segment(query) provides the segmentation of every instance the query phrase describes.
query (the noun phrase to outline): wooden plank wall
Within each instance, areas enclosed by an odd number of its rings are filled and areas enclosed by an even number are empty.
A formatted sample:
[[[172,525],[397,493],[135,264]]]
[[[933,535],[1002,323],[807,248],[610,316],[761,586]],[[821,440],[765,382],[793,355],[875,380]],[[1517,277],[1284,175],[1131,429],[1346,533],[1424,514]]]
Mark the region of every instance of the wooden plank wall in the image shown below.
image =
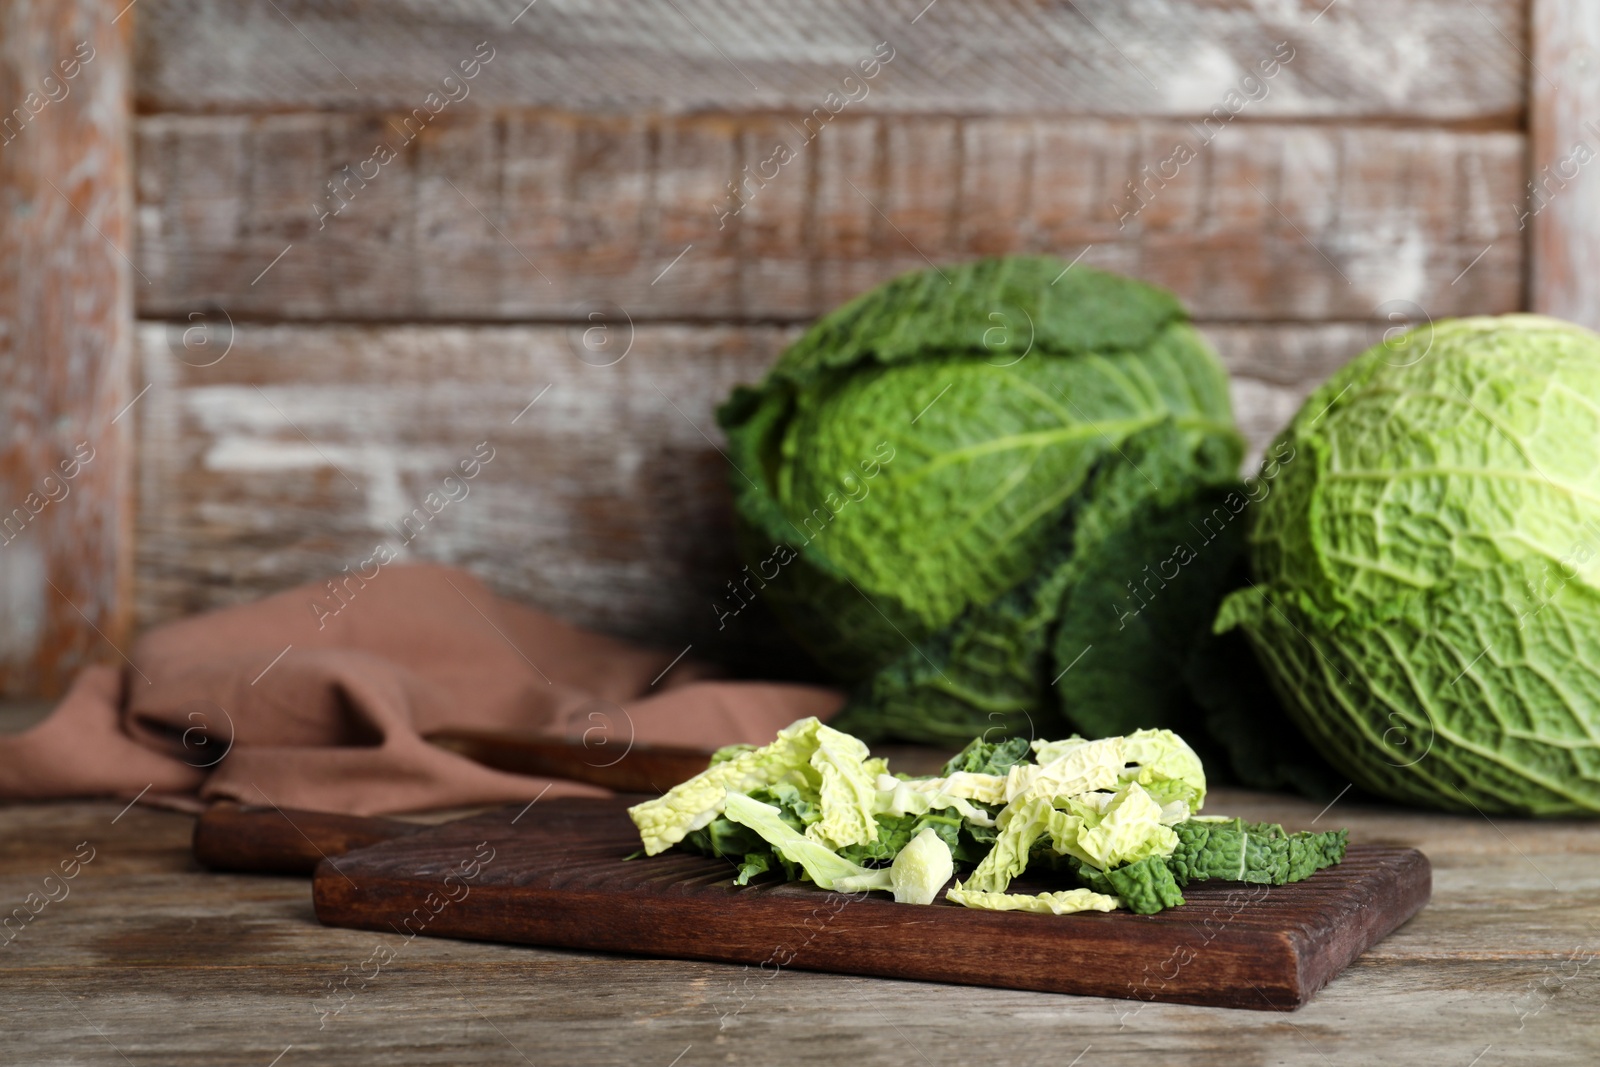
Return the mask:
[[[1576,0],[1539,0],[1534,4],[1531,52],[1530,163],[1520,225],[1530,234],[1529,287],[1531,309],[1600,329],[1600,295],[1595,288],[1600,277],[1600,194],[1592,180],[1580,180],[1600,157],[1600,116],[1594,109],[1600,94],[1600,5]]]
[[[360,561],[457,461],[488,440],[496,457],[470,492],[406,547],[413,556],[468,564],[502,590],[616,633],[742,660],[759,655],[765,628],[743,619],[718,634],[712,600],[735,573],[712,409],[733,383],[757,378],[803,322],[899,271],[987,254],[1043,251],[1169,285],[1190,305],[1230,366],[1242,426],[1259,447],[1320,379],[1396,322],[1524,307],[1527,1],[1078,0],[1074,3],[968,0],[781,5],[715,0],[501,3],[143,0],[138,9],[136,191],[140,390],[136,609],[140,624],[247,598]]]
[[[0,696],[53,695],[80,666],[95,660],[118,661],[128,624],[132,572],[131,419],[121,415],[134,398],[129,388],[132,349],[130,140],[130,19],[117,20],[100,0],[0,0],[0,325]]]

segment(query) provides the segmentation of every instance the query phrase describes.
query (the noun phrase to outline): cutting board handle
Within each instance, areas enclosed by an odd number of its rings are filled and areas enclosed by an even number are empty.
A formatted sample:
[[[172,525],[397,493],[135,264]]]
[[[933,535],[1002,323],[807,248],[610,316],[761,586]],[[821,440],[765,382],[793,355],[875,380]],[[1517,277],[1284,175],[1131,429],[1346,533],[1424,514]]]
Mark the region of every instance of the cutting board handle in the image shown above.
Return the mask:
[[[198,817],[194,831],[193,850],[196,860],[211,870],[253,873],[311,874],[322,858],[342,855],[349,851],[419,832],[428,826],[398,820],[266,807],[245,807],[225,802],[212,807]]]

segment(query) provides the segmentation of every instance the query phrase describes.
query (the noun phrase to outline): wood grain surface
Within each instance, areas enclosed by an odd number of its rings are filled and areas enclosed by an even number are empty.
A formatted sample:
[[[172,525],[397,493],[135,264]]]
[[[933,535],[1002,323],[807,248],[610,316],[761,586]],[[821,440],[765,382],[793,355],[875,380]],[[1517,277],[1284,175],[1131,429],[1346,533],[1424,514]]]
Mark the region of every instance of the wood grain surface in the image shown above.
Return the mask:
[[[196,819],[193,838],[194,859],[209,870],[270,874],[310,874],[321,860],[397,837],[420,832],[421,825],[400,820],[264,807],[258,808],[216,803]]]
[[[1600,159],[1600,114],[1594,107],[1600,96],[1600,6],[1580,0],[1536,0],[1533,7],[1529,174],[1515,208],[1519,229],[1530,236],[1529,289],[1531,309],[1600,329],[1600,198],[1592,173]]]
[[[749,611],[720,631],[712,601],[737,574],[723,460],[711,411],[735,383],[759,375],[789,333],[780,329],[641,327],[631,339],[620,322],[598,357],[583,345],[586,327],[410,328],[253,326],[240,323],[226,358],[210,366],[193,367],[180,326],[147,324],[140,328],[147,379],[157,384],[140,411],[142,443],[139,586],[143,621],[152,622],[219,603],[243,601],[370,556],[380,539],[408,556],[467,564],[501,591],[583,624],[674,647],[720,638],[726,649],[771,646],[774,626]],[[458,461],[486,441],[493,455],[467,493],[406,544],[392,530]],[[610,345],[627,356],[609,367],[578,358],[610,361]]]
[[[97,659],[118,662],[130,613],[132,531],[129,420],[116,418],[135,397],[129,387],[133,285],[139,281],[131,264],[129,19],[117,23],[104,0],[0,0],[0,324],[0,669],[0,694],[58,693],[78,667]]]
[[[468,565],[498,590],[583,624],[661,645],[794,674],[803,667],[770,619],[753,608],[722,624],[713,605],[739,573],[732,538],[726,464],[713,411],[736,383],[758,380],[797,328],[775,326],[589,325],[493,327],[232,324],[216,314],[187,322],[140,325],[141,381],[153,386],[135,410],[141,447],[137,601],[142,625],[263,595],[369,557],[379,539],[416,558]],[[1379,324],[1221,325],[1205,327],[1231,371],[1239,420],[1257,451],[1316,383],[1381,335]],[[407,545],[385,525],[399,522],[456,462],[485,440],[496,452],[464,499],[446,509]]]
[[[313,888],[318,919],[328,925],[398,933],[739,963],[770,971],[785,968],[1259,1010],[1297,1009],[1357,957],[1421,909],[1432,891],[1429,862],[1416,850],[1356,845],[1341,864],[1288,887],[1197,882],[1183,891],[1187,904],[1152,916],[1111,913],[1065,917],[988,913],[945,902],[917,909],[871,893],[845,894],[770,879],[738,888],[729,862],[677,852],[629,860],[640,844],[623,797],[552,799],[528,822],[522,804],[330,857],[317,866]],[[1015,892],[1043,889],[1018,881]]]
[[[1600,838],[1592,824],[1432,815],[1341,800],[1332,807],[1293,798],[1217,790],[1209,809],[1303,827],[1347,826],[1359,841],[1424,849],[1434,866],[1434,900],[1293,1015],[844,976],[693,961],[653,959],[344,930],[317,925],[305,879],[211,874],[193,865],[189,817],[109,802],[12,806],[0,813],[0,902],[15,908],[85,839],[98,850],[62,900],[49,904],[4,948],[0,1052],[5,1062],[48,1065],[125,1063],[202,1067],[280,1067],[398,1063],[619,1067],[726,1064],[971,1065],[975,1048],[994,1060],[1144,1067],[1153,1062],[1212,1067],[1381,1063],[1406,1067],[1532,1067],[1568,1067],[1600,1057]]]
[[[769,116],[616,117],[524,111],[486,115],[446,110],[416,132],[396,113],[144,117],[138,125],[139,268],[152,282],[139,293],[141,315],[179,320],[220,307],[237,318],[425,320],[582,320],[596,308],[617,307],[635,320],[806,320],[903,271],[995,253],[1048,253],[1167,285],[1204,320],[1384,320],[1397,309],[1411,319],[1516,310],[1522,306],[1524,254],[1512,205],[1522,193],[1526,139],[1521,133],[1231,122],[1213,132],[1178,122],[1034,118],[866,117],[845,112],[821,126],[798,113]],[[383,166],[371,160],[379,144],[396,154]]]
[[[660,793],[705,771],[713,751],[683,747],[630,744],[619,756],[596,755],[581,737],[561,739],[491,730],[443,730],[427,734],[429,743],[495,769],[522,775],[568,778],[622,793]]]
[[[894,274],[983,255],[1042,251],[1171,286],[1206,324],[1233,372],[1237,418],[1257,452],[1319,380],[1395,323],[1522,308],[1528,264],[1513,205],[1525,185],[1528,0],[1443,0],[1032,2],[889,0],[868,6],[743,7],[720,0],[644,5],[410,1],[378,9],[352,2],[141,0],[138,36],[137,201],[141,372],[137,614],[141,625],[261,595],[360,559],[457,449],[491,439],[501,457],[471,497],[407,551],[469,566],[501,591],[610,632],[789,676],[808,669],[753,611],[719,631],[711,602],[735,572],[713,406],[735,382],[756,379],[798,326]],[[476,55],[476,76],[443,83]]]
[[[86,840],[97,858],[4,946],[0,1061],[31,1064],[352,1065],[377,1062],[626,1065],[732,1063],[971,1064],[975,1054],[1024,1062],[1231,1067],[1242,1064],[1563,1065],[1600,1059],[1600,839],[1593,826],[1446,816],[1217,791],[1215,810],[1306,825],[1348,825],[1359,839],[1425,849],[1435,866],[1434,902],[1293,1016],[874,979],[384,935],[317,926],[304,881],[198,872],[187,817],[109,802],[12,806],[0,815],[0,905],[21,908]],[[376,318],[389,322],[518,316],[531,299],[495,288],[451,289],[488,244],[485,219],[441,204],[445,173],[499,226],[527,227],[542,248],[593,240],[605,272],[547,316],[583,322],[591,301],[642,288],[705,227],[704,184],[726,181],[728,137],[679,138],[672,123],[728,115],[742,163],[766,147],[760,122],[815,108],[878,31],[855,6],[755,7],[682,1],[651,9],[472,0],[388,4],[142,0],[127,19],[85,2],[12,3],[0,36],[0,110],[25,98],[11,71],[39,61],[26,32],[89,12],[95,33],[139,24],[139,248],[118,247],[162,275],[160,303],[139,297],[163,352],[174,323],[196,344],[222,337],[213,297],[241,303],[240,320]],[[841,175],[884,175],[929,137],[994,165],[964,205],[963,248],[1080,248],[1015,230],[1044,173],[1053,197],[1104,184],[1072,166],[1087,157],[1065,116],[1156,130],[1209,109],[1271,42],[1293,34],[1298,56],[1215,144],[1244,133],[1270,163],[1189,169],[1139,216],[1140,243],[1162,237],[1166,205],[1190,219],[1189,183],[1205,172],[1209,199],[1286,238],[1292,229],[1237,177],[1246,174],[1343,270],[1372,247],[1359,308],[1330,323],[1332,271],[1303,294],[1272,287],[1289,254],[1259,264],[1243,223],[1219,225],[1217,249],[1267,281],[1245,284],[1260,313],[1201,303],[1240,383],[1241,416],[1265,432],[1273,405],[1352,352],[1401,300],[1442,292],[1430,315],[1518,306],[1531,269],[1533,305],[1590,318],[1559,272],[1584,263],[1576,243],[1538,268],[1523,256],[1528,111],[1538,169],[1565,156],[1573,112],[1543,111],[1561,78],[1585,86],[1583,3],[1538,0],[1531,47],[1528,0],[1225,0],[985,4],[915,0],[884,7],[909,25],[886,75],[825,134]],[[324,460],[302,456],[297,488],[284,475],[292,431],[250,417],[249,376],[218,387],[175,374],[166,409],[139,432],[169,449],[139,480],[144,619],[273,589],[336,564],[382,519],[339,533],[359,507],[336,503]],[[860,203],[818,216],[801,209],[862,199],[837,177],[813,195],[805,180],[772,183],[734,222],[763,255],[732,254],[740,303],[692,303],[715,283],[697,275],[667,312],[683,321],[804,314],[759,306],[760,294],[856,289],[884,271],[893,230]],[[416,109],[439,76],[503,21],[496,60],[406,166],[429,176],[417,197],[374,183],[328,228],[350,233],[315,283],[296,277],[271,301],[252,297],[310,244],[259,273],[315,220],[309,201],[333,175],[305,161],[355,163],[372,149],[343,125]],[[0,147],[6,213],[0,274],[8,411],[38,395],[17,383],[84,363],[10,363],[19,315],[96,319],[84,306],[127,282],[33,307],[15,294],[85,247],[75,237],[21,260],[11,250],[61,221],[38,210],[36,156]],[[593,509],[539,515],[558,544],[589,534],[597,555],[574,552],[542,582],[577,615],[627,626],[656,558],[624,582],[621,552],[656,553],[644,520]],[[1327,144],[1477,145],[1454,167],[1370,151],[1336,219],[1307,226],[1332,186]],[[341,395],[353,418],[376,421],[386,397],[378,369],[401,344],[310,343],[317,331],[282,327],[286,347],[257,354],[292,365],[300,346],[366,353]],[[467,416],[429,408],[401,377],[402,411],[375,439],[443,442],[450,460]],[[692,209],[614,221],[607,206],[641,201],[642,147],[673,162],[663,201]],[[481,538],[471,563],[504,590],[542,596],[514,566],[526,543]],[[591,408],[627,457],[635,405],[661,401],[636,380]],[[796,281],[793,251],[818,234],[850,255]],[[1535,255],[1589,229],[1587,216],[1539,215]],[[1289,144],[1303,197],[1285,198],[1258,177]],[[591,130],[577,151],[516,132],[552,120]],[[1078,237],[1085,203],[1044,216],[1044,234]],[[620,232],[648,235],[651,269],[616,258]],[[217,499],[168,492],[188,470],[217,480]],[[938,214],[900,192],[884,209],[897,224]],[[101,198],[62,185],[91,219],[124,226]],[[72,98],[42,110],[30,136],[90,98],[81,77]],[[7,594],[8,634],[26,632],[26,589]],[[150,377],[113,400],[115,375],[97,387],[109,419]],[[666,553],[664,596],[682,596],[684,563]],[[1184,294],[1235,287],[1237,274],[1214,270]],[[283,506],[313,525],[305,539],[270,519]],[[635,633],[682,627],[657,606]],[[339,988],[359,991],[336,1016],[318,1011]],[[690,348],[714,353],[729,328],[715,325]],[[676,520],[711,514],[704,502],[663,513]],[[170,546],[150,543],[163,524],[186,532]],[[456,123],[505,128],[504,145]],[[1159,243],[1120,262],[1160,264]],[[116,427],[127,428],[159,392],[153,388]],[[1421,223],[1391,209],[1403,189]],[[264,470],[250,474],[248,454],[264,440]],[[459,154],[464,173],[421,158]],[[207,358],[178,342],[198,377]],[[319,446],[344,438],[317,419]],[[372,977],[378,947],[399,953]],[[1340,341],[1300,345],[1295,330]],[[459,349],[436,370],[448,386]],[[264,390],[282,407],[293,383]],[[213,451],[230,434],[250,448]],[[1372,283],[1384,268],[1405,284]]]
[[[466,102],[482,108],[543,105],[616,112],[811,109],[880,41],[891,41],[901,55],[861,105],[901,113],[1202,114],[1285,40],[1299,51],[1280,84],[1258,104],[1264,116],[1422,118],[1437,121],[1511,121],[1523,112],[1528,0],[1337,0],[1151,0],[1042,3],[1025,0],[880,0],[868,6],[836,0],[803,4],[678,0],[668,4],[526,0],[409,0],[376,8],[351,0],[143,0],[139,7],[140,107],[148,111],[290,110],[412,107],[481,40],[493,43],[496,64]]]

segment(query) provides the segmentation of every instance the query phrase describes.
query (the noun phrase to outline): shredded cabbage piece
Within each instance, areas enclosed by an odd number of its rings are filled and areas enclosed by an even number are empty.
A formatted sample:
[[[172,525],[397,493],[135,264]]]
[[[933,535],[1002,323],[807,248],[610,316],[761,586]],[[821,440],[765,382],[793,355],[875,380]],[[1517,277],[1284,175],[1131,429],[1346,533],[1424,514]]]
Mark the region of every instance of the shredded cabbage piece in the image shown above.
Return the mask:
[[[946,898],[970,908],[999,911],[1020,911],[1061,915],[1091,910],[1102,912],[1109,912],[1121,906],[1117,897],[1099,893],[1083,888],[1034,894],[1018,894],[973,890],[958,884],[946,892]]]
[[[978,909],[1058,914],[1119,908],[1146,915],[1183,904],[1181,887],[1206,878],[1275,884],[1297,881],[1341,860],[1345,850],[1345,831],[1290,834],[1278,826],[1198,814],[1207,788],[1200,760],[1183,740],[1168,730],[1142,730],[1126,736],[1041,742],[974,740],[935,777],[899,778],[859,740],[811,718],[794,723],[767,746],[732,746],[718,751],[707,770],[658,798],[629,809],[649,855],[676,844],[732,862],[740,886],[754,878],[779,875],[843,892],[884,891],[903,903],[932,904],[961,867],[968,874],[943,894],[951,902]],[[1031,894],[1009,892],[1014,879],[1043,872],[1078,884],[1070,888]]]

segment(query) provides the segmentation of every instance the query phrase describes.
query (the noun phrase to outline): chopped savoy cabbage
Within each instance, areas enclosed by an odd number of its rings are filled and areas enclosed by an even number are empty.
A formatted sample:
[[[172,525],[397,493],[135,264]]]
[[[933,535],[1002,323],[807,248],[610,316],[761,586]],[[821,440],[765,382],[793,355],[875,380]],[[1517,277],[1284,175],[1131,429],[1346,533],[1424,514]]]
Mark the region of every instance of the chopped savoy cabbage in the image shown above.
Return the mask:
[[[840,892],[885,891],[904,903],[932,904],[960,870],[963,874],[943,896],[970,908],[1059,914],[1120,908],[1146,915],[1183,904],[1182,887],[1205,878],[1279,885],[1303,879],[1343,858],[1346,832],[1288,833],[1281,826],[1199,815],[1207,785],[1201,761],[1179,736],[1161,729],[1091,740],[1075,737],[1045,742],[975,740],[933,776],[898,778],[857,739],[813,718],[793,723],[768,746],[742,746],[717,752],[705,773],[629,810],[650,855],[677,846],[730,861],[738,885],[776,874]],[[1069,884],[1039,894],[1011,892],[1015,878],[1043,874]]]

